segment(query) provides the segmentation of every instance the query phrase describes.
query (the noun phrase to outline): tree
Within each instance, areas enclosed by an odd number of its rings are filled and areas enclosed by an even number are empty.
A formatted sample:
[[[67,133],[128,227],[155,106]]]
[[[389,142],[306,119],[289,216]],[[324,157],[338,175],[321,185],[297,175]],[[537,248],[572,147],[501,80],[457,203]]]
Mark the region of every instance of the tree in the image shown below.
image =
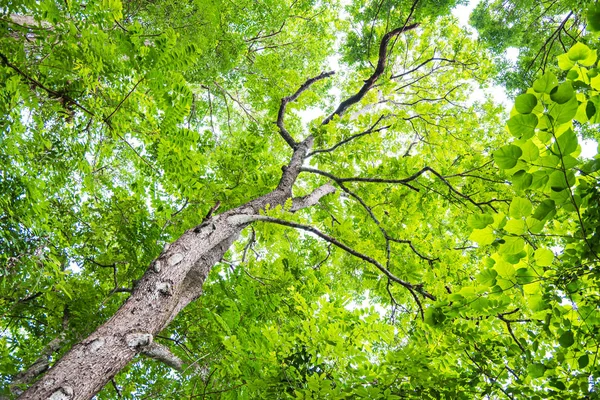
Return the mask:
[[[597,324],[596,222],[597,163],[576,160],[578,124],[595,124],[597,88],[592,78],[595,52],[582,45],[567,53],[570,84],[546,74],[518,99],[507,128],[516,140],[507,145],[498,106],[467,101],[474,85],[487,83],[493,68],[484,49],[445,16],[454,2],[352,2],[339,21],[337,4],[311,1],[154,3],[109,1],[98,4],[13,3],[4,9],[1,49],[2,120],[2,290],[4,395],[23,393],[20,398],[141,398],[145,397],[304,398],[471,398],[485,395],[514,397],[594,395],[598,372],[594,353]],[[299,111],[319,107],[312,122]],[[339,63],[341,73],[322,72]]]

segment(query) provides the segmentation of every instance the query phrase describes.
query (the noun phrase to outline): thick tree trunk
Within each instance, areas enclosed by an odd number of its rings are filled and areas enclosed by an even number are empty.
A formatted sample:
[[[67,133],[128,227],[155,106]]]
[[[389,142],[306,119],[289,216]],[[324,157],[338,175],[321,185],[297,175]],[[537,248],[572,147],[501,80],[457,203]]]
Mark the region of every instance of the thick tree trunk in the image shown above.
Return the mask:
[[[218,262],[248,223],[248,216],[258,214],[268,203],[272,206],[282,204],[291,197],[293,185],[299,173],[303,161],[312,144],[312,137],[297,145],[289,165],[284,170],[279,186],[273,191],[244,205],[208,219],[198,226],[186,232],[172,244],[153,262],[137,285],[131,296],[113,316],[88,337],[76,345],[35,384],[21,395],[20,399],[82,400],[91,398],[140,352],[150,348],[154,336],[164,329],[183,308],[201,294],[203,283],[213,265]],[[330,184],[323,186],[308,196],[293,200],[293,210],[297,210],[317,203],[321,197],[335,190]]]

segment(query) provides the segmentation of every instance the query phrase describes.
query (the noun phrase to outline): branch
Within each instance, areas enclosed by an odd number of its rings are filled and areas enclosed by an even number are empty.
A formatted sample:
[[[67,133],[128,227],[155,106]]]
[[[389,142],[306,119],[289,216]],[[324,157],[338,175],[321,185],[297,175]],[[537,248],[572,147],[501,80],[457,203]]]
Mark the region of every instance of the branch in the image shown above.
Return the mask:
[[[431,62],[438,61],[445,61],[449,63],[457,63],[465,68],[470,65],[475,65],[475,63],[465,63],[458,61],[454,59],[449,59],[441,57],[431,57],[412,69],[399,74],[393,75],[389,79],[396,79],[410,74],[416,71],[427,64]]]
[[[404,185],[417,192],[419,192],[419,189],[407,183],[414,180],[419,176],[425,172],[426,172],[425,168],[408,178],[402,179],[392,179],[370,178],[355,177],[349,178],[339,178],[327,172],[308,167],[302,167],[301,170],[303,172],[308,172],[325,176],[337,182],[358,182],[381,183],[400,184]]]
[[[15,65],[8,61],[8,58],[2,53],[0,53],[0,58],[1,62],[13,70],[31,84],[44,90],[55,99],[62,99],[68,103],[70,103],[74,105],[78,108],[90,115],[95,116],[93,112],[81,105],[71,97],[66,94],[67,93],[58,92],[47,87],[43,84],[35,79],[31,77],[24,72]]]
[[[382,115],[377,120],[370,128],[363,132],[356,134],[352,135],[347,138],[342,140],[328,149],[324,149],[316,150],[308,154],[307,157],[311,157],[313,155],[320,153],[332,152],[339,147],[353,140],[369,134],[385,130],[391,127],[391,125],[387,125],[376,129],[375,128],[379,123],[386,116]]]
[[[280,107],[279,109],[276,123],[280,131],[281,136],[288,144],[292,149],[296,148],[297,144],[287,130],[284,125],[284,116],[287,104],[290,102],[294,101],[306,90],[313,84],[318,81],[326,78],[334,74],[334,71],[327,72],[323,72],[317,76],[309,79],[303,84],[300,87],[295,93],[289,96],[282,98]]]
[[[369,90],[373,87],[375,83],[384,72],[387,61],[387,49],[389,41],[393,38],[404,32],[417,28],[420,24],[417,23],[395,29],[384,35],[381,41],[379,51],[379,57],[377,65],[373,73],[364,83],[360,90],[354,95],[342,102],[335,111],[322,122],[322,126],[328,124],[336,115],[341,116],[349,107],[358,102],[364,97]]]
[[[142,350],[142,354],[161,362],[174,369],[180,372],[183,368],[183,362],[180,358],[175,355],[165,346],[156,342],[152,342],[151,344],[147,346]]]
[[[421,284],[415,285],[410,283],[399,278],[394,275],[380,263],[376,260],[347,246],[336,239],[323,233],[317,229],[310,226],[261,215],[246,215],[237,223],[247,223],[255,221],[269,222],[298,229],[310,232],[356,257],[371,264],[381,271],[387,278],[399,284],[409,290],[411,293],[418,292],[424,297],[435,301],[437,299],[433,295],[423,290]]]
[[[410,188],[418,192],[420,190],[408,183],[414,181],[426,172],[431,172],[447,186],[451,192],[473,204],[481,210],[483,210],[483,205],[488,205],[493,211],[497,210],[490,204],[494,202],[503,201],[505,200],[492,199],[481,203],[474,200],[468,195],[462,193],[456,189],[447,181],[446,177],[430,167],[426,166],[409,177],[408,178],[400,179],[370,178],[360,177],[338,178],[327,172],[307,167],[302,167],[300,171],[309,172],[322,175],[339,182],[357,182],[378,183],[401,184]]]
[[[291,212],[295,212],[301,209],[312,206],[318,203],[321,198],[326,195],[332,193],[336,191],[335,187],[328,183],[323,185],[316,189],[311,193],[305,196],[301,197],[297,197],[292,199],[292,206],[290,210]]]

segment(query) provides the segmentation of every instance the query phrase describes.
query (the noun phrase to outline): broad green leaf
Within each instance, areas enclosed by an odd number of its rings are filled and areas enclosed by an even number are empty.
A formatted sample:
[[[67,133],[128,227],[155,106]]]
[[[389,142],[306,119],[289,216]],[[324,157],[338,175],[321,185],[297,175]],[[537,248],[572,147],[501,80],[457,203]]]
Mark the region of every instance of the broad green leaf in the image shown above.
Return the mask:
[[[567,53],[568,56],[570,60],[577,62],[578,61],[584,60],[588,58],[590,54],[590,48],[585,45],[579,42],[576,43],[571,47]]]
[[[492,269],[486,269],[484,270],[478,274],[476,278],[479,283],[486,286],[490,287],[495,285],[496,283],[496,278],[498,274],[496,270]]]
[[[569,70],[575,65],[575,62],[570,59],[567,54],[562,54],[557,57],[558,61],[558,65],[560,69],[564,71]]]
[[[563,104],[569,101],[575,96],[575,92],[570,82],[566,82],[557,86],[550,92],[550,96],[553,101],[559,104]]]
[[[507,123],[509,130],[513,136],[523,139],[528,139],[534,136],[535,132],[535,127],[537,126],[538,120],[537,116],[534,114],[526,114],[528,115],[517,114],[510,119]]]
[[[522,154],[522,150],[517,146],[511,144],[502,147],[493,153],[494,159],[496,163],[500,168],[504,169],[508,169],[512,168],[516,165],[518,160]]]
[[[527,140],[525,143],[519,144],[519,146],[522,150],[522,154],[521,158],[526,161],[531,162],[536,160],[539,156],[539,150],[537,145],[531,140]]]
[[[570,100],[563,104],[554,104],[550,111],[550,115],[554,120],[555,125],[559,125],[570,122],[574,117],[576,115],[579,104],[575,96],[573,96]]]
[[[566,348],[571,347],[574,343],[574,335],[572,331],[568,330],[569,331],[565,331],[559,338],[558,341],[561,346]]]
[[[571,187],[575,182],[575,176],[573,171],[568,171],[566,174],[562,171],[558,170],[553,172],[550,177],[548,184],[553,192],[560,192],[566,189]]]
[[[556,209],[555,202],[550,199],[543,200],[536,208],[533,217],[541,221],[545,220],[547,218],[551,218],[554,214]]]
[[[578,140],[576,135],[573,130],[569,128],[563,133],[557,137],[557,140],[554,146],[557,154],[564,156],[573,153],[577,148],[578,144]]]
[[[536,106],[538,102],[535,95],[528,93],[517,96],[515,103],[515,107],[517,111],[521,114],[530,114]],[[537,116],[534,123],[537,124]],[[509,128],[510,126],[510,119],[509,121]]]
[[[525,244],[524,240],[520,237],[504,236],[503,238],[505,242],[501,244],[498,250],[499,254],[517,254],[523,250]]]
[[[578,367],[582,369],[588,366],[589,362],[589,358],[588,354],[585,354],[578,358]]]
[[[543,364],[539,363],[536,363],[528,365],[527,369],[528,375],[532,378],[539,378],[543,376],[546,370],[546,368]]]
[[[539,78],[534,81],[533,88],[536,92],[550,94],[553,89],[558,85],[558,81],[555,75],[550,72],[546,72],[543,76]]]
[[[533,179],[532,175],[522,170],[515,172],[512,177],[512,181],[514,186],[517,190],[523,190],[531,186]]]
[[[524,217],[530,216],[532,210],[532,206],[531,202],[527,199],[518,197],[515,197],[510,204],[509,213],[510,216],[517,219]]]
[[[541,233],[544,226],[544,222],[532,217],[528,217],[526,220],[527,230],[531,232],[532,233],[537,234]]]
[[[467,223],[470,227],[478,229],[482,229],[489,225],[493,223],[494,221],[492,216],[488,214],[472,214],[474,215],[470,215],[467,219]]]
[[[525,223],[525,221],[518,219],[512,219],[507,222],[507,223],[504,228],[507,232],[517,235],[519,235],[524,234],[527,230]]]
[[[477,243],[481,246],[489,245],[495,240],[495,236],[491,227],[489,227],[482,229],[477,229],[473,230],[473,231],[469,237],[469,240]]]
[[[534,257],[536,265],[541,266],[549,266],[553,263],[554,255],[551,250],[543,248],[538,248],[540,249],[535,250]]]

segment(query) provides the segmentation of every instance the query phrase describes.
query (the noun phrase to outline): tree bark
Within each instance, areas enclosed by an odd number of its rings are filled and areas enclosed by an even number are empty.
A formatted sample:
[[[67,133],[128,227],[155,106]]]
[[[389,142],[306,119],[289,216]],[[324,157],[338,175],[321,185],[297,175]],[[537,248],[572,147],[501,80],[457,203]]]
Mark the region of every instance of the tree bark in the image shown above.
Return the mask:
[[[283,205],[292,195],[292,188],[299,174],[303,161],[311,147],[313,140],[310,136],[295,147],[290,163],[284,168],[282,177],[276,189],[269,193],[234,209],[208,219],[196,227],[187,231],[168,247],[151,264],[129,298],[113,316],[88,337],[77,344],[67,353],[36,383],[21,395],[18,399],[82,400],[91,398],[140,352],[151,352],[154,336],[164,329],[183,308],[201,294],[203,284],[213,265],[217,263],[247,225],[247,216],[258,214],[268,203],[272,206]],[[321,197],[335,191],[332,185],[326,184],[307,196],[293,200],[292,210],[296,210],[316,204]]]

